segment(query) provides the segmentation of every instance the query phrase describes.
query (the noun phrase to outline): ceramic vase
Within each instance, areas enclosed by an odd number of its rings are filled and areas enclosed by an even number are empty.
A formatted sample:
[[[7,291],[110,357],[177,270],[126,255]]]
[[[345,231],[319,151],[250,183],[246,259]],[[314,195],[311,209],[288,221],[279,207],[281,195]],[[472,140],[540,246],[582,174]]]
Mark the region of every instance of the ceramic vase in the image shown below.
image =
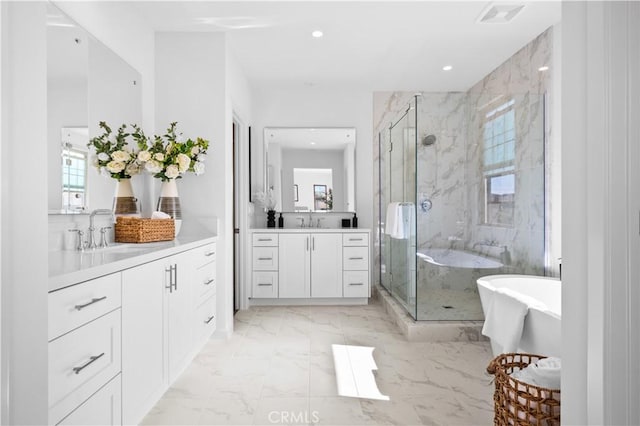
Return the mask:
[[[140,206],[138,200],[134,195],[130,179],[119,179],[117,181],[115,193],[113,201],[113,209],[114,216],[125,216],[140,217]]]
[[[175,178],[167,181],[163,181],[161,185],[160,195],[158,201],[156,210],[163,212],[171,216],[175,222],[175,236],[177,236],[181,228],[182,220],[180,201],[176,182]]]
[[[273,210],[268,210],[267,213],[267,227],[270,228],[275,228],[276,224],[275,217],[275,211]]]

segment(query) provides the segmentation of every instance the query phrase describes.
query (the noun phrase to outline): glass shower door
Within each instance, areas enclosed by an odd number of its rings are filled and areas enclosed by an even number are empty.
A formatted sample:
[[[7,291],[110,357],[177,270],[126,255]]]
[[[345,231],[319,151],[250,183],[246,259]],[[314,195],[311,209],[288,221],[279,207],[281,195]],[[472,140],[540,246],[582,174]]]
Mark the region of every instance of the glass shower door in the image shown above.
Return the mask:
[[[414,318],[416,318],[416,224],[415,197],[416,192],[415,121],[415,100],[399,119],[389,127],[387,143],[383,148],[385,152],[385,192],[386,196],[383,214],[386,214],[384,243],[385,269],[383,284]]]

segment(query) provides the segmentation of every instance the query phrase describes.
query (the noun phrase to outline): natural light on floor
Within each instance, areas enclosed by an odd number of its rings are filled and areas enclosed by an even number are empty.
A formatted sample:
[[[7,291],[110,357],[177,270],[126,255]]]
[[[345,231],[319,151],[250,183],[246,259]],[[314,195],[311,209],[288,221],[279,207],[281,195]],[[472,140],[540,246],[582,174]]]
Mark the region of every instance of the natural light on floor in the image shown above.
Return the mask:
[[[390,400],[389,397],[381,394],[378,388],[373,374],[373,370],[378,370],[373,356],[373,347],[341,345],[333,344],[332,346],[338,391],[338,395],[368,399],[385,400]]]

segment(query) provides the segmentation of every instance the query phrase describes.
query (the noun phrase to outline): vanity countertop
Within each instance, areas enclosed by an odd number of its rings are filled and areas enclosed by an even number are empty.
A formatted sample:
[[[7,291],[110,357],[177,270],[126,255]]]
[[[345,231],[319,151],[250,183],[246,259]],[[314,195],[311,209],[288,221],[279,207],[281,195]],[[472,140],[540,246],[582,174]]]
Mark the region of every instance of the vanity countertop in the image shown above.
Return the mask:
[[[361,228],[318,228],[312,227],[310,228],[307,227],[303,228],[258,228],[250,229],[249,232],[258,233],[268,233],[266,232],[275,233],[369,233],[371,229]]]
[[[171,241],[135,244],[120,244],[116,243],[108,248],[92,250],[88,250],[84,252],[72,251],[49,251],[49,292],[71,285],[113,273],[169,256],[216,241],[217,237],[214,233],[208,232],[195,235],[182,235]]]

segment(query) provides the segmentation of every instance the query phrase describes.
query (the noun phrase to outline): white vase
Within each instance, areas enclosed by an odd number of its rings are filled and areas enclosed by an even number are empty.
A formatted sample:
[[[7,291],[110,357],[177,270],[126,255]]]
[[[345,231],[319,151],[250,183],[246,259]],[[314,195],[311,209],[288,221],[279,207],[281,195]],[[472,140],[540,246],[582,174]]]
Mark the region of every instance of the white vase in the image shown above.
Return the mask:
[[[117,180],[116,188],[113,203],[113,209],[114,216],[123,216],[140,217],[140,206],[138,200],[134,195],[132,187],[131,180],[127,178],[128,179],[121,179]]]
[[[163,181],[161,184],[161,188],[156,210],[163,212],[171,216],[175,222],[175,236],[177,236],[180,230],[182,221],[180,201],[178,193],[176,181],[175,178],[167,181]]]

